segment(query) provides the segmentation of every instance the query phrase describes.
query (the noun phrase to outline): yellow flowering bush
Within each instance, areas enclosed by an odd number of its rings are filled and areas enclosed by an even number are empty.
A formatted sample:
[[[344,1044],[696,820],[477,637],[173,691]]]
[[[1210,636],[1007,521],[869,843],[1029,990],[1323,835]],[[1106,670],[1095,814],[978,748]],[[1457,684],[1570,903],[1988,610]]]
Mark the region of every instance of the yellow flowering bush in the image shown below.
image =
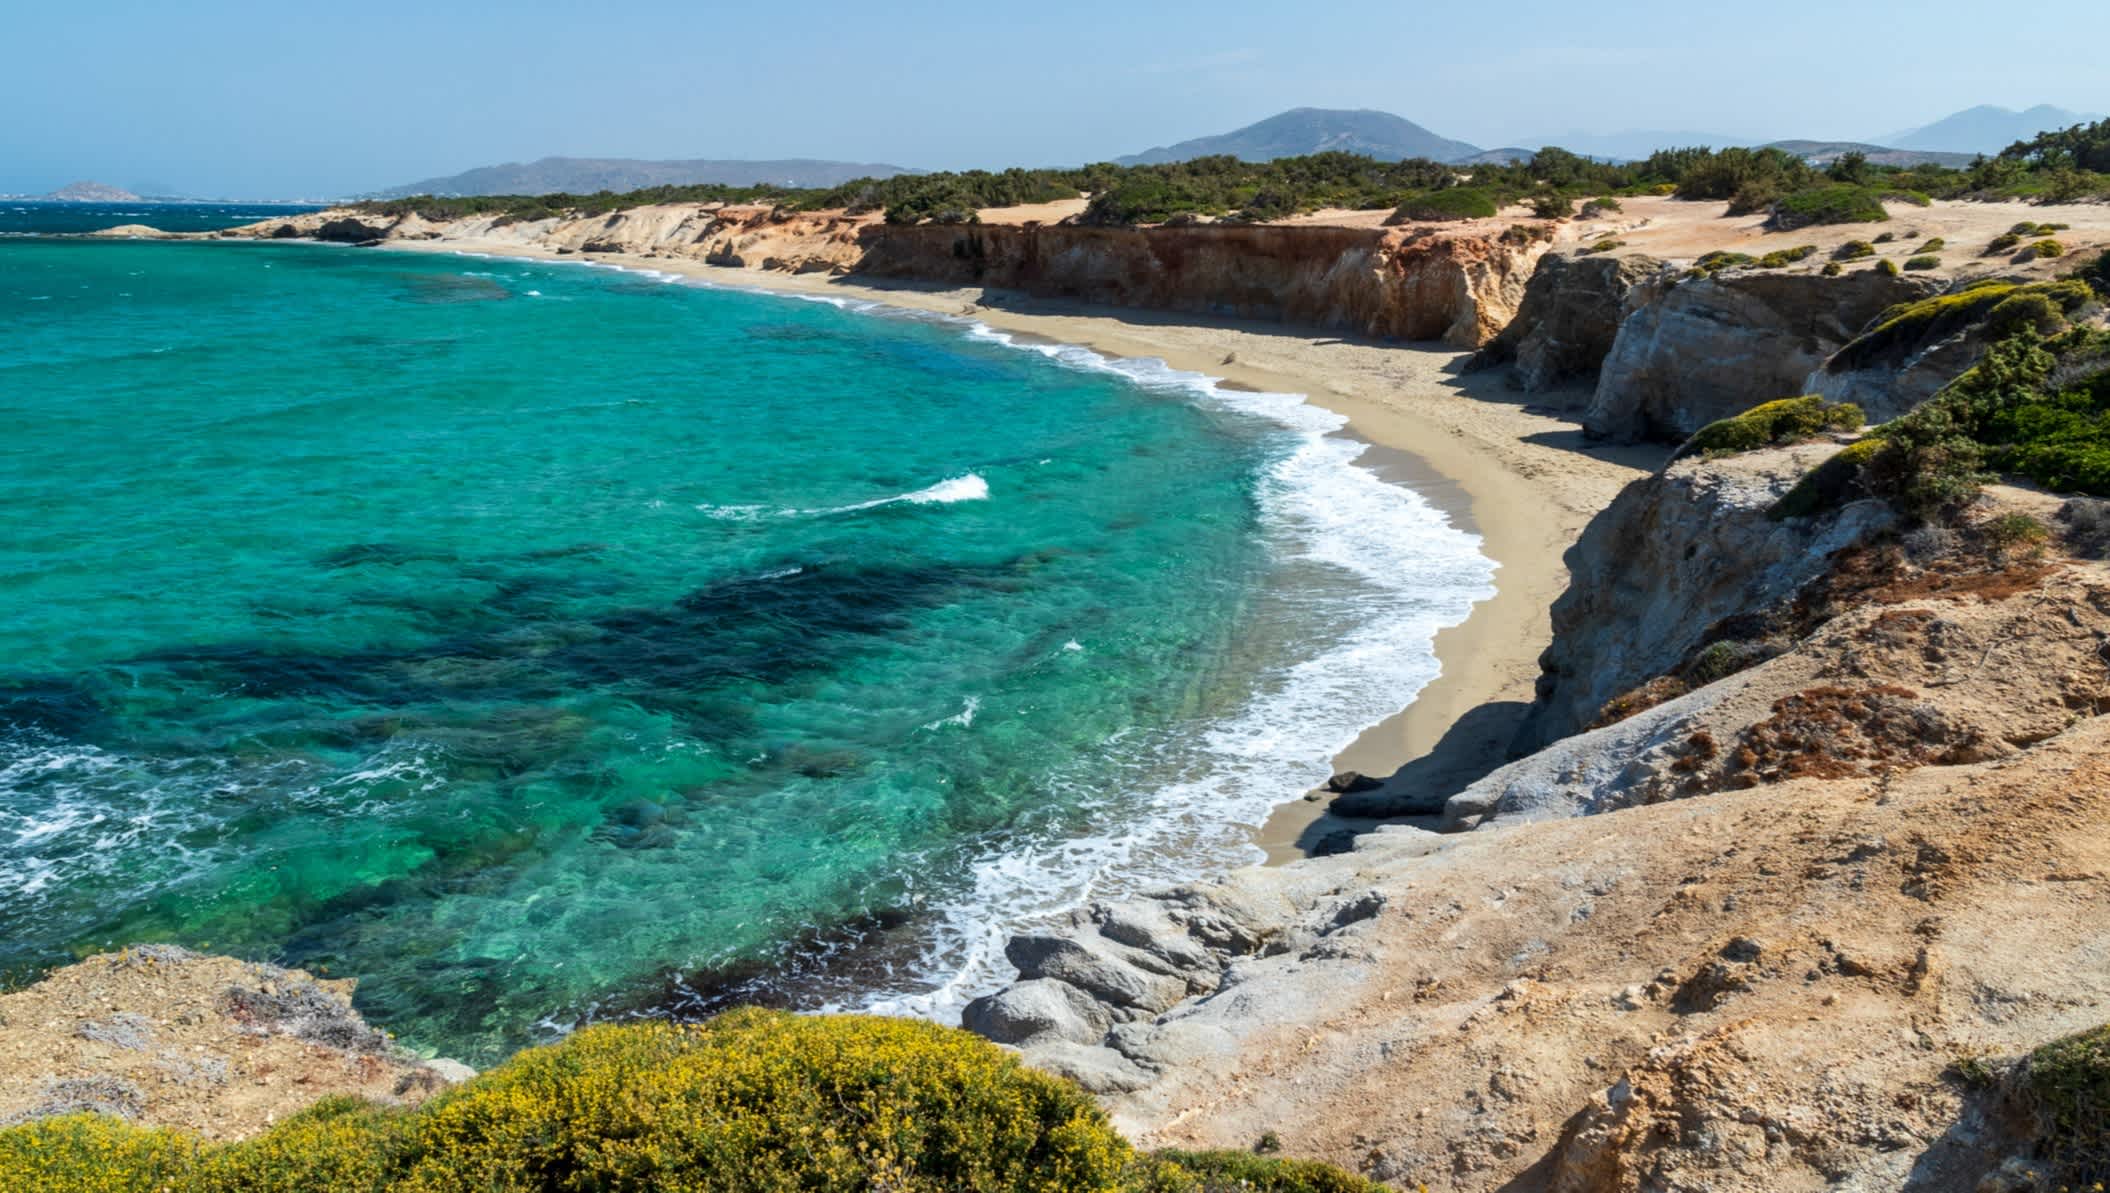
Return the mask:
[[[936,1193],[956,1190],[995,1193],[1362,1193],[1379,1187],[1322,1165],[1239,1154],[1136,1154],[1087,1095],[1066,1081],[1027,1069],[1012,1055],[967,1032],[909,1020],[741,1010],[697,1026],[647,1024],[588,1028],[553,1046],[533,1049],[416,1109],[385,1107],[346,1097],[327,1098],[253,1139],[218,1145],[97,1115],[79,1114],[0,1129],[0,1189],[63,1193],[613,1193],[630,1190],[664,1193]]]

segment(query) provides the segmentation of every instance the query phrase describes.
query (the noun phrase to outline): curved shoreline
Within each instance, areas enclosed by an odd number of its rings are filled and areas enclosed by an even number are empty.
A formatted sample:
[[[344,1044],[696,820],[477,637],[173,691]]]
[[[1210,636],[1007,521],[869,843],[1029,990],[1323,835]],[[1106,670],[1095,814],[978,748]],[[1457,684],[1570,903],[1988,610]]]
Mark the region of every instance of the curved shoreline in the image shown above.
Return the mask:
[[[597,252],[590,262],[511,242],[464,239],[382,243],[381,250],[489,255],[656,271],[729,288],[847,299],[973,319],[998,331],[1078,346],[1111,358],[1156,357],[1174,369],[1211,375],[1228,387],[1295,394],[1348,420],[1343,432],[1371,446],[1358,463],[1420,494],[1459,527],[1482,537],[1481,552],[1494,562],[1494,595],[1434,638],[1440,675],[1336,757],[1335,768],[1447,793],[1505,760],[1515,721],[1532,698],[1540,653],[1551,639],[1548,608],[1568,582],[1562,555],[1620,488],[1661,461],[1657,449],[1585,444],[1578,424],[1555,409],[1587,400],[1586,390],[1540,394],[1532,405],[1506,389],[1498,370],[1461,376],[1466,353],[1443,345],[1385,343],[1256,322],[1102,307],[998,291],[714,266],[686,258]],[[1338,831],[1364,823],[1333,818],[1321,802],[1289,792],[1253,838],[1272,866],[1311,855]]]

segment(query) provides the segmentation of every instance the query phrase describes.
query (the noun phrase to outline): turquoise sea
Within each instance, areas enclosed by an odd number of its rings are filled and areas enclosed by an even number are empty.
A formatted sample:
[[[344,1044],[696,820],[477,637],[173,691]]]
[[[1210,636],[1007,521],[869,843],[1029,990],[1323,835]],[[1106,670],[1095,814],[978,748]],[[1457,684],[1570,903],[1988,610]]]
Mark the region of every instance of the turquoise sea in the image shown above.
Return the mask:
[[[0,970],[21,971],[132,941],[165,940],[360,978],[359,1005],[413,1045],[483,1061],[593,1016],[703,1012],[732,999],[943,1014],[1004,978],[1003,938],[1032,917],[1246,859],[1246,827],[1327,775],[1330,757],[1436,673],[1428,639],[1487,593],[1491,564],[1429,504],[1361,467],[1336,418],[1289,396],[1231,392],[1160,365],[1014,341],[969,321],[715,288],[611,268],[275,243],[162,243],[0,239]]]

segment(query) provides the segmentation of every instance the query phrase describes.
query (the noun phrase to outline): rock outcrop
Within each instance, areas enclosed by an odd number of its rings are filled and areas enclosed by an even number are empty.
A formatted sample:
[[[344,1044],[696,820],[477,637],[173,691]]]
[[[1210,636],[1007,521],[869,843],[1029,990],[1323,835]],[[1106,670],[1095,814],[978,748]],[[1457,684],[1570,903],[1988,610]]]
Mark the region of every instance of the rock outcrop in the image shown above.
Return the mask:
[[[1707,424],[1767,401],[1803,393],[1807,377],[1887,307],[1932,295],[1945,284],[1922,275],[1890,276],[1876,270],[1856,270],[1834,278],[1814,273],[1743,269],[1694,278],[1662,273],[1636,287],[1628,301],[1630,310],[1600,371],[1596,390],[1582,420],[1588,434],[1620,441],[1682,440]]]
[[[1527,285],[1515,317],[1468,362],[1468,370],[1509,365],[1508,383],[1527,393],[1543,393],[1571,380],[1596,377],[1630,311],[1627,301],[1638,285],[1668,268],[1661,262],[1641,255],[1585,255],[1556,251],[1541,258]]]
[[[1895,517],[1881,502],[1859,502],[1832,516],[1774,521],[1765,514],[1803,474],[1839,448],[1828,442],[1759,451],[1712,461],[1689,458],[1630,485],[1591,524],[1565,557],[1571,585],[1552,607],[1554,640],[1542,656],[1536,707],[1519,735],[1520,748],[1535,749],[1581,731],[1597,721],[1609,701],[1668,671],[1706,642],[1721,622],[1782,600],[1828,567],[1827,557],[1892,525]]]
[[[1479,346],[1512,320],[1545,241],[1419,230],[1218,224],[1171,228],[981,225],[876,226],[863,233],[864,254],[854,269],[859,275],[990,286],[1108,305],[1282,322],[1384,338]]]
[[[197,953],[170,945],[148,945],[88,958],[0,997],[0,1125],[88,1109],[152,1125],[178,1127],[212,1139],[241,1138],[329,1093],[389,1102],[416,1102],[474,1073],[454,1061],[424,1061],[400,1051],[388,1036],[366,1024],[351,1005],[352,982],[317,979],[306,972]]]

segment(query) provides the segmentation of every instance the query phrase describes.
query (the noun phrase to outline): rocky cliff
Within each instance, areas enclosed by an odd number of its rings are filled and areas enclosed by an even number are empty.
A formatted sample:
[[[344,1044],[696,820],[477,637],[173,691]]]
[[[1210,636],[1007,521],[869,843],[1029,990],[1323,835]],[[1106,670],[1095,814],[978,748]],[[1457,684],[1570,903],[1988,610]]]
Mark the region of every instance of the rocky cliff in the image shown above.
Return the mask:
[[[1883,510],[1856,506],[1805,528],[1765,522],[1762,511],[1786,478],[1830,448],[1808,446],[1679,465],[1628,490],[1602,519],[1561,620],[1559,657],[1613,675],[1573,708],[1644,689],[1616,718],[1499,770],[1451,800],[1448,834],[1395,825],[1360,837],[1351,852],[1085,911],[1011,942],[1022,982],[969,1008],[967,1024],[1104,1093],[1122,1124],[1154,1144],[1241,1146],[1266,1133],[1379,1178],[1438,1190],[1970,1190],[2030,1146],[1996,1079],[1974,1085],[1953,1075],[1959,1055],[1993,1073],[2039,1044],[2110,1019],[2110,974],[2098,963],[2110,816],[2110,567],[2059,552],[2009,552],[1974,528],[2015,513],[2053,523],[2054,498],[2001,489],[1963,530],[1896,538]],[[1686,665],[1709,638],[1731,645],[1710,671]],[[1667,671],[1680,681],[1660,704],[1645,689]]]
[[[1867,268],[1828,278],[1819,273],[1741,269],[1696,278],[1661,272],[1642,283],[1626,298],[1629,311],[1602,363],[1595,392],[1582,420],[1590,434],[1626,442],[1648,439],[1680,441],[1707,424],[1769,400],[1806,393],[1806,379],[1883,310],[1939,292],[1946,283],[1923,275],[1892,276]]]
[[[1526,225],[1494,233],[1442,227],[1368,228],[1321,225],[1204,225],[1180,227],[1106,228],[1059,224],[889,225],[872,217],[710,204],[672,204],[627,209],[593,217],[519,221],[488,215],[433,224],[413,214],[395,219],[347,208],[270,221],[219,235],[271,238],[303,237],[350,243],[421,241],[530,247],[565,254],[690,258],[725,267],[996,287],[1111,306],[1278,322],[1396,340],[1435,340],[1475,348],[1513,320],[1534,265],[1550,243],[1546,230]]]
[[[1595,378],[1612,349],[1623,321],[1633,312],[1628,299],[1644,283],[1670,267],[1644,255],[1580,255],[1568,252],[1551,252],[1542,257],[1529,280],[1514,319],[1483,346],[1467,365],[1470,370],[1509,365],[1509,381],[1516,389],[1539,394],[1573,379]]]
[[[1593,521],[1564,559],[1572,581],[1551,609],[1555,638],[1542,657],[1536,706],[1520,737],[1520,747],[1535,749],[1584,730],[1600,719],[1614,698],[1668,672],[1723,631],[1724,624],[1790,596],[1830,566],[1829,556],[1891,527],[1895,518],[1882,502],[1862,501],[1826,517],[1774,521],[1766,513],[1807,471],[1839,448],[1835,442],[1821,442],[1756,452],[1710,461],[1690,457],[1631,484]]]

